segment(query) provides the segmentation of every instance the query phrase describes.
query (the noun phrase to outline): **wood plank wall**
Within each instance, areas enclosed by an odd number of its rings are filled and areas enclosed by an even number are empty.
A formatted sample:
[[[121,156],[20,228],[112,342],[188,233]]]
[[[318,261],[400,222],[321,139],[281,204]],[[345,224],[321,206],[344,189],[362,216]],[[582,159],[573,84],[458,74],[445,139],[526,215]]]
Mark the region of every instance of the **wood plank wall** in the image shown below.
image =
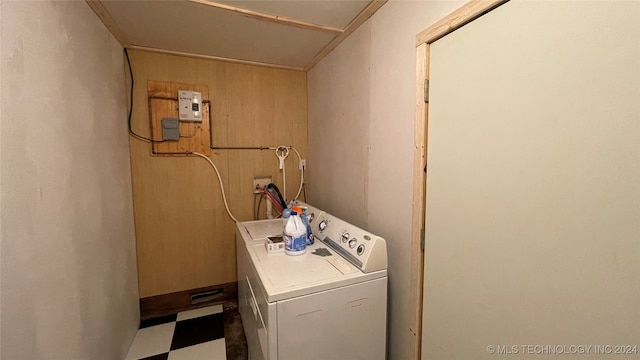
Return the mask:
[[[205,159],[194,157],[154,157],[151,153],[151,144],[130,137],[130,145],[140,298],[190,289],[227,283],[236,281],[235,225],[225,212],[219,185],[213,170]],[[134,103],[132,126],[135,131],[146,136],[150,135],[147,100],[147,81],[154,80],[207,85],[212,103],[212,116],[213,146],[265,146],[290,145],[298,149],[303,158],[307,158],[307,91],[306,72],[285,70],[131,50],[130,55],[134,76]],[[252,179],[256,176],[270,175],[282,191],[282,177],[274,150],[215,150],[210,157],[220,170],[231,211],[240,221],[253,219]],[[297,157],[292,153],[287,161],[287,198],[294,196],[300,180]]]

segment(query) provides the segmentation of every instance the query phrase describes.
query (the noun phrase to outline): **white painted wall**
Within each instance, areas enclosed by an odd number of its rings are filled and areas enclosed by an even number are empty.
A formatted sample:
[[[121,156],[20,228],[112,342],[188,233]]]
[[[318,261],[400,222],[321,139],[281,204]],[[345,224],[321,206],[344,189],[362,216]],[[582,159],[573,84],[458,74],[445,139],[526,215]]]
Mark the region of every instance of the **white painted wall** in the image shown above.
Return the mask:
[[[413,139],[415,88],[415,35],[461,5],[464,1],[392,1],[385,5],[359,29],[308,73],[309,99],[309,202],[346,220],[365,227],[387,239],[389,266],[389,358],[393,360],[408,360],[409,320],[408,312],[410,265]]]
[[[137,328],[139,318],[135,254],[135,246],[126,119],[126,103],[122,48],[84,2],[22,2],[2,1],[1,66],[2,117],[1,132],[1,211],[2,359],[123,359]]]
[[[309,190],[311,203],[321,209],[328,210],[333,214],[362,227],[367,226],[367,204],[368,192],[367,187],[369,130],[370,42],[371,25],[367,21],[339,46],[339,51],[335,50],[315,66],[308,74],[309,117],[308,121],[309,143]]]

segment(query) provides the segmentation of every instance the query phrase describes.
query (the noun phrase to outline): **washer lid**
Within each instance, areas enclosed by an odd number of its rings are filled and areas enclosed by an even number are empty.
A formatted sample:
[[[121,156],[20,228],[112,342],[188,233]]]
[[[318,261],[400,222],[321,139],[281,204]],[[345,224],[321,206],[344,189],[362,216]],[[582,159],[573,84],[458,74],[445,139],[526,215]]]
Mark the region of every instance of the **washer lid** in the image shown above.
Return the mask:
[[[325,244],[317,240],[313,245],[309,246],[305,254],[296,256],[291,256],[284,253],[267,253],[264,244],[247,244],[249,252],[260,278],[269,302],[281,300],[347,285],[379,277],[386,276],[386,270],[377,273],[365,274],[332,250]]]

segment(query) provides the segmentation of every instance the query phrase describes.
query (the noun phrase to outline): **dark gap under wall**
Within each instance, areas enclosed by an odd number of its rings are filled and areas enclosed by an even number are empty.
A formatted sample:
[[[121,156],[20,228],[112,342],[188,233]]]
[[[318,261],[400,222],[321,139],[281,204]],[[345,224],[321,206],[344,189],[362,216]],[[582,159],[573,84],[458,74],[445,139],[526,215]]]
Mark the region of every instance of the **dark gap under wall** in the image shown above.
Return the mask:
[[[140,299],[140,313],[141,321],[166,315],[174,314],[181,311],[189,310],[232,301],[237,303],[237,282],[233,282],[220,285],[198,288],[144,298]]]

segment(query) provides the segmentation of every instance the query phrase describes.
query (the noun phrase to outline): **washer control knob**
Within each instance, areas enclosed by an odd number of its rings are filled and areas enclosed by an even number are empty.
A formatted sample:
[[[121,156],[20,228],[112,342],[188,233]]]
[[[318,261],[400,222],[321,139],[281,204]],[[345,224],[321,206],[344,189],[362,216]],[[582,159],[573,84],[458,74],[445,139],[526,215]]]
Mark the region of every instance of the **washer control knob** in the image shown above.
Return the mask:
[[[362,244],[358,246],[357,251],[357,255],[359,255],[359,256],[363,254],[365,249],[365,245],[363,244]]]
[[[342,239],[342,242],[345,243],[349,240],[350,234],[347,232],[346,232],[341,235]]]
[[[320,231],[322,232],[323,231],[326,229],[328,224],[327,225],[327,220],[322,220],[319,224],[318,226]]]
[[[354,238],[352,238],[349,242],[349,248],[353,249],[356,245],[357,244],[357,240]]]

